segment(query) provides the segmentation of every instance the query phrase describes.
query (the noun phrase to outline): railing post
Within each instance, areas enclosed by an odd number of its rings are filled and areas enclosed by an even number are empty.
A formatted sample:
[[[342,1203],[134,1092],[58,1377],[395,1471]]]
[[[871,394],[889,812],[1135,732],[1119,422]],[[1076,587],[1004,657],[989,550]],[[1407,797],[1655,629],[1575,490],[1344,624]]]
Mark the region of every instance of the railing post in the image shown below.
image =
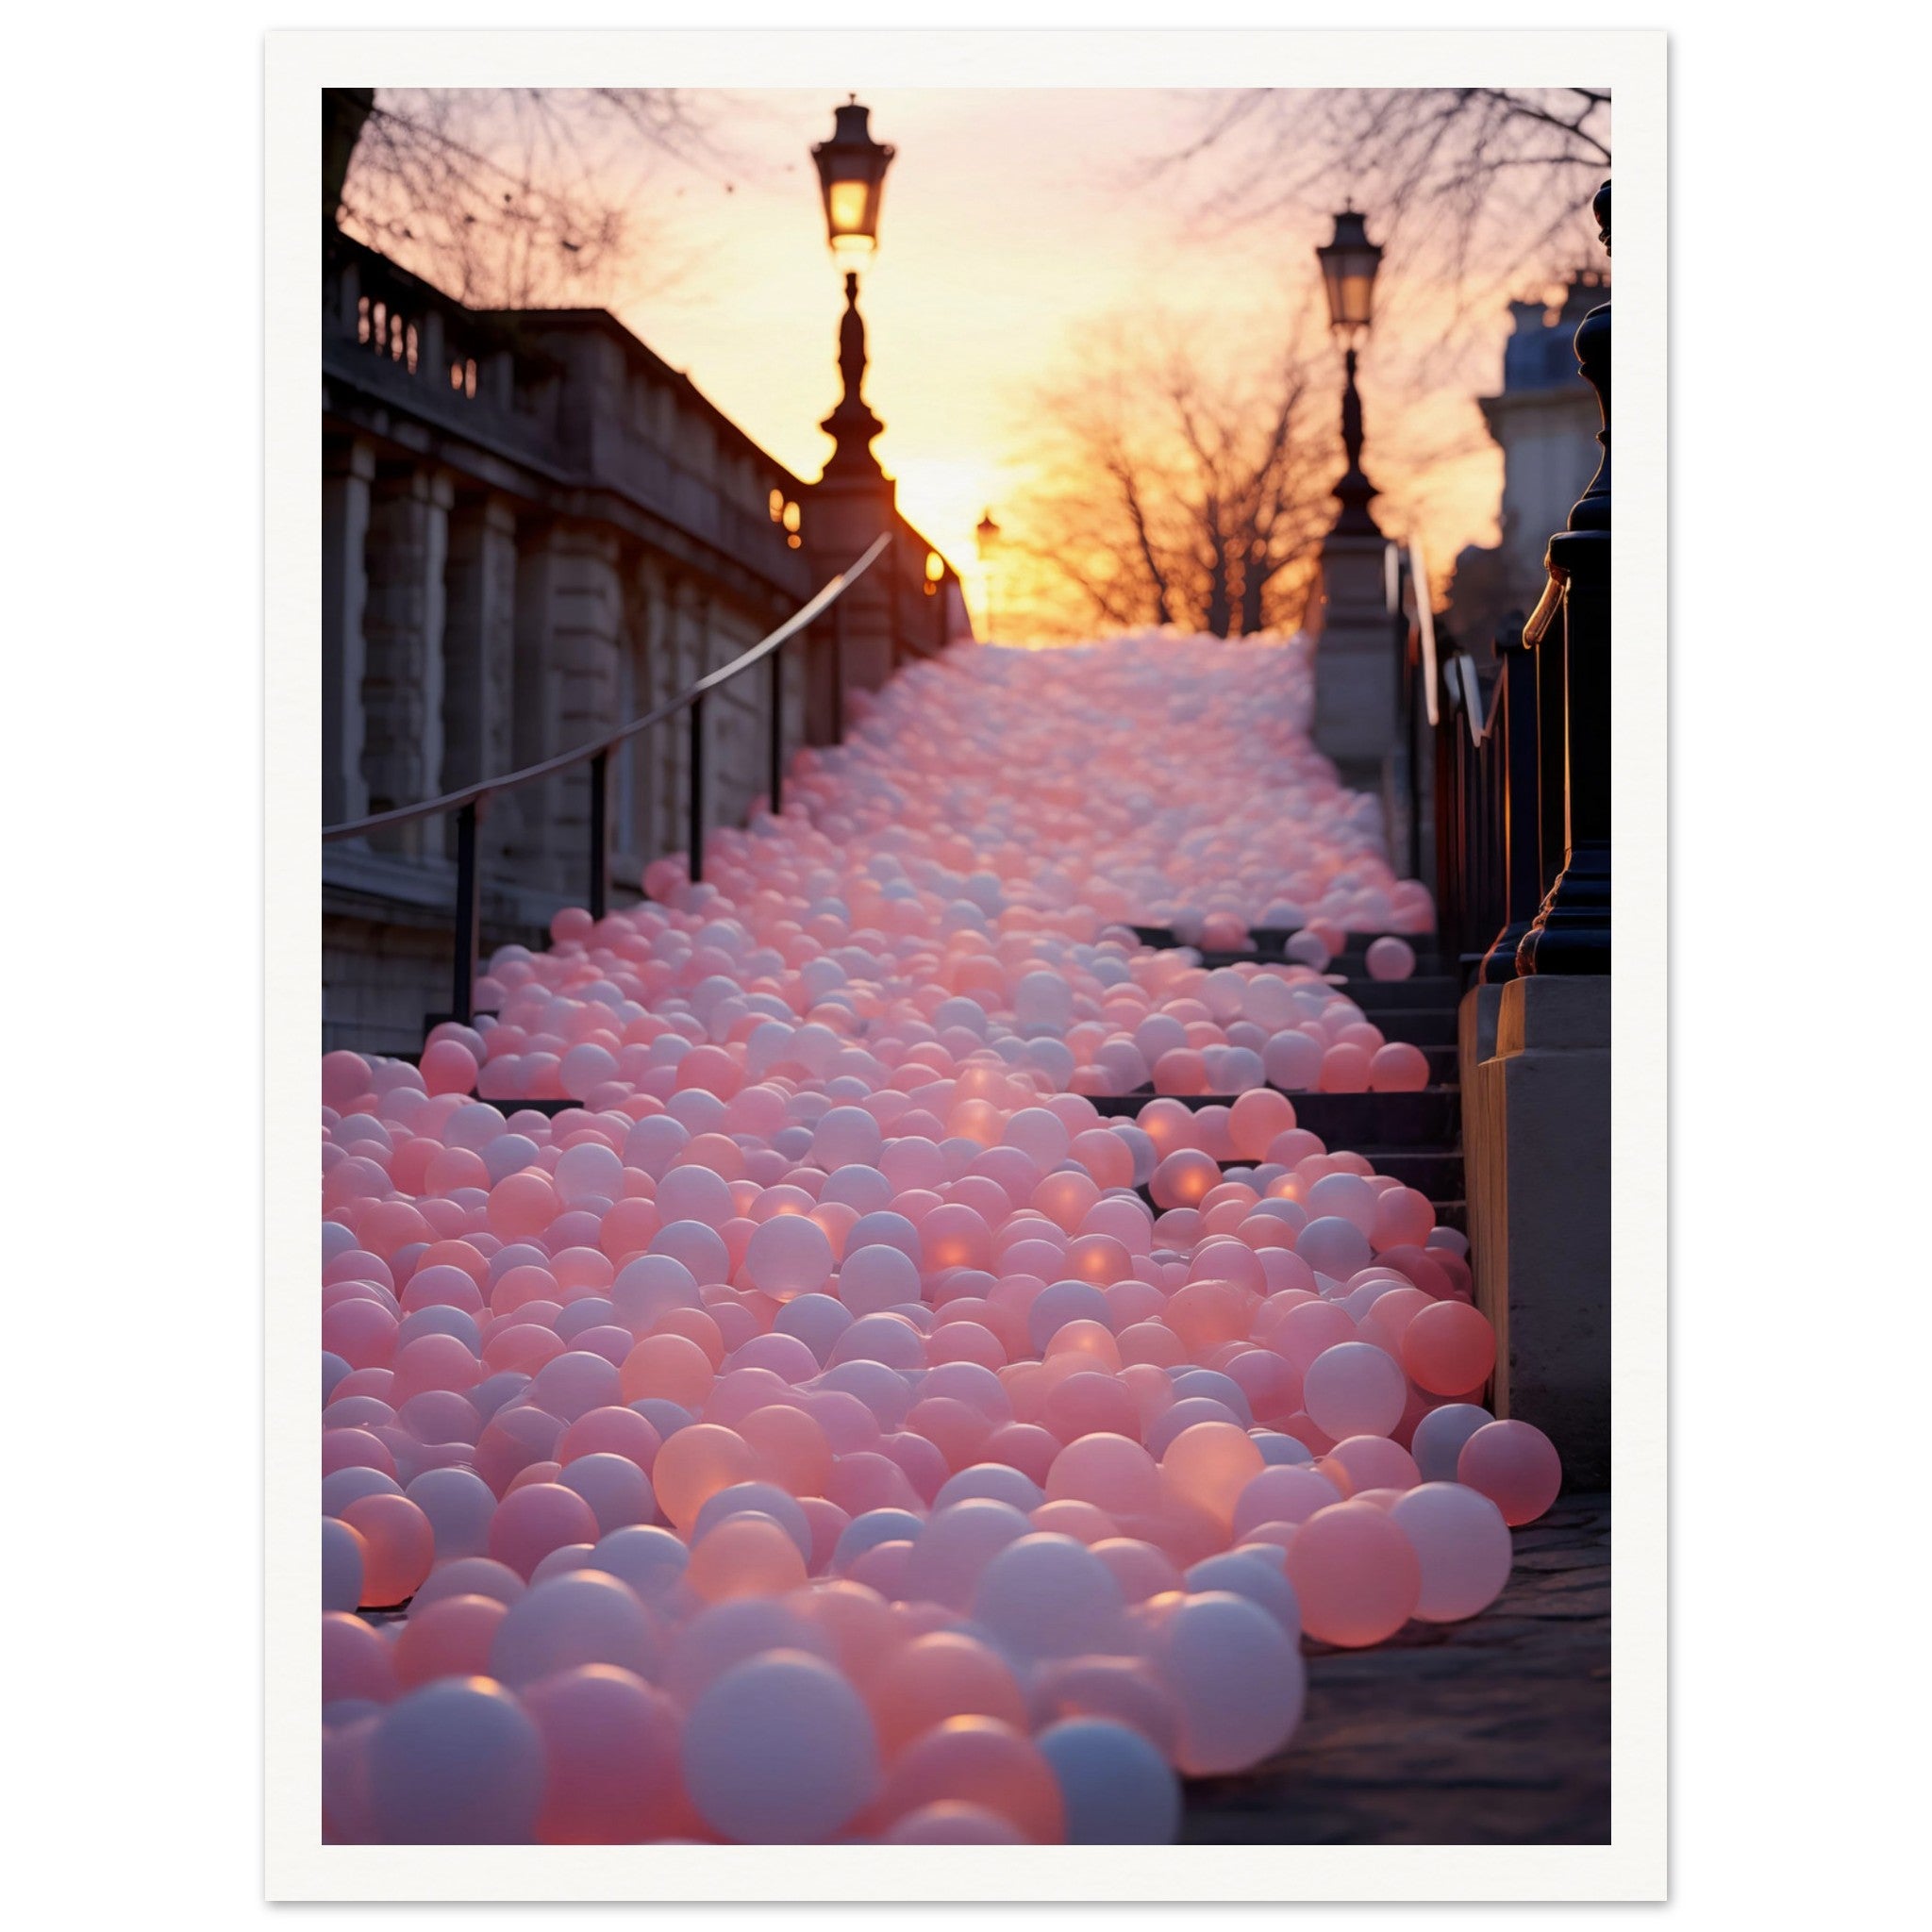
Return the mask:
[[[589,910],[594,921],[605,918],[608,907],[608,749],[596,752],[590,761],[590,847]]]
[[[1434,854],[1428,839],[1431,829],[1429,811],[1434,774],[1430,754],[1433,734],[1422,700],[1422,675],[1418,646],[1411,639],[1412,657],[1407,673],[1411,691],[1410,732],[1411,877],[1429,880],[1434,873]]]
[[[474,1017],[474,986],[480,949],[480,900],[477,873],[478,804],[473,801],[460,807],[458,815],[457,894],[454,939],[453,1016],[460,1024],[468,1025]]]
[[[781,811],[784,761],[783,704],[783,645],[769,657],[769,686],[768,809],[774,818]]]
[[[1562,871],[1565,843],[1565,817],[1564,725],[1566,704],[1564,655],[1558,639],[1547,632],[1534,649],[1537,724],[1539,754],[1536,815],[1540,908]]]
[[[842,594],[832,605],[831,655],[832,715],[832,743],[841,745],[844,738],[845,709],[844,647],[846,621],[845,600]]]
[[[1536,653],[1524,641],[1522,614],[1512,613],[1494,641],[1504,686],[1499,714],[1503,734],[1504,768],[1501,827],[1505,870],[1505,924],[1490,946],[1477,975],[1479,983],[1497,984],[1516,975],[1515,949],[1529,929],[1542,895],[1539,843],[1539,759]]]
[[[693,882],[701,881],[703,874],[703,854],[705,832],[704,794],[705,791],[705,695],[701,693],[693,699],[689,711],[690,724],[689,758],[690,778],[689,823],[689,877]]]
[[[1446,695],[1439,696],[1439,714],[1434,725],[1424,724],[1430,750],[1431,806],[1435,838],[1433,871],[1439,929],[1442,940],[1450,943],[1457,929],[1459,902],[1455,876],[1461,847],[1453,811],[1453,741],[1446,713]]]
[[[1604,453],[1597,474],[1571,512],[1567,528],[1549,540],[1551,573],[1563,582],[1561,651],[1565,681],[1561,754],[1565,774],[1564,867],[1517,953],[1521,974],[1604,974],[1611,970],[1611,308],[1607,302],[1590,311],[1575,332],[1579,370],[1597,394],[1603,421],[1598,439]],[[1610,184],[1606,182],[1592,204],[1607,249],[1610,240]],[[1555,641],[1545,637],[1539,655]]]
[[[887,569],[889,649],[888,664],[890,669],[898,669],[903,658],[902,629],[901,543],[900,532],[895,528],[891,534],[884,559]]]

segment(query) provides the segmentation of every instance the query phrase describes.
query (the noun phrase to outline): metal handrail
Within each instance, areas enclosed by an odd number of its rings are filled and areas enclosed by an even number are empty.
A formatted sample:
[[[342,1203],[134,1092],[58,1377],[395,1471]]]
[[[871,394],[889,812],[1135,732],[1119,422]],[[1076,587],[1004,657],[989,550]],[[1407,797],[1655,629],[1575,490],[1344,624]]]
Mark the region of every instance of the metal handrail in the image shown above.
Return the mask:
[[[1542,592],[1535,608],[1524,625],[1523,640],[1525,646],[1534,647],[1540,643],[1561,607],[1569,576],[1545,557],[1546,579]]]
[[[867,571],[892,541],[892,533],[885,532],[846,571],[832,578],[797,612],[735,659],[710,673],[676,695],[602,738],[517,770],[409,807],[402,807],[322,828],[323,842],[333,842],[482,803],[492,796],[558,774],[603,754],[679,712],[758,662],[813,622]]]
[[[1472,744],[1479,748],[1485,742],[1494,717],[1493,702],[1486,708],[1475,660],[1467,653],[1457,651],[1451,658],[1445,676],[1455,693],[1465,719]]]
[[[1420,541],[1412,538],[1408,545],[1411,579],[1415,590],[1416,613],[1426,715],[1432,728],[1440,723],[1438,685],[1437,646],[1426,562]]]
[[[703,879],[706,769],[705,698],[757,664],[770,660],[767,806],[774,813],[781,808],[783,768],[782,647],[831,611],[832,741],[843,742],[843,638],[845,608],[840,599],[894,543],[893,530],[881,534],[851,566],[830,580],[793,615],[735,658],[647,712],[596,740],[542,760],[412,806],[398,808],[324,828],[323,841],[337,842],[452,812],[457,818],[457,880],[452,1014],[465,1024],[473,1018],[475,975],[481,950],[478,828],[482,810],[493,797],[588,763],[590,783],[588,908],[593,918],[605,917],[608,890],[608,783],[610,752],[683,712],[689,712],[689,875],[693,882]],[[897,649],[897,572],[889,583],[893,645]]]

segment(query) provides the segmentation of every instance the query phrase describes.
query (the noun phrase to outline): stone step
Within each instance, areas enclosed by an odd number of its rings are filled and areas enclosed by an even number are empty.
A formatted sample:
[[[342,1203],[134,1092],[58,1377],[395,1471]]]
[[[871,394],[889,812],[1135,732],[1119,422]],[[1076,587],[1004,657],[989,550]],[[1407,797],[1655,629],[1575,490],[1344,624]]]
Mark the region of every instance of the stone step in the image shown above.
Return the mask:
[[[1297,1122],[1334,1146],[1368,1153],[1378,1146],[1456,1145],[1457,1123],[1457,1090],[1449,1086],[1434,1086],[1418,1091],[1395,1093],[1341,1093],[1297,1092],[1287,1095],[1295,1108]],[[1093,1105],[1102,1117],[1134,1119],[1156,1093],[1148,1089],[1124,1096],[1094,1096]],[[567,1099],[505,1099],[492,1102],[507,1117],[520,1110],[532,1110],[552,1118],[580,1104]],[[1232,1106],[1235,1095],[1172,1096],[1192,1110],[1210,1106]]]
[[[1435,1210],[1438,1223],[1467,1234],[1467,1205],[1462,1193],[1462,1172],[1460,1157],[1398,1151],[1369,1157],[1375,1170],[1426,1195]],[[1160,1210],[1144,1185],[1135,1191],[1157,1214]],[[1224,1163],[1224,1173],[1237,1173],[1245,1163]]]
[[[1259,957],[1281,958],[1287,941],[1293,936],[1293,928],[1257,927],[1249,929],[1254,947],[1238,957]],[[1184,943],[1171,926],[1134,924],[1131,928],[1143,944],[1164,949]],[[1346,935],[1344,946],[1338,958],[1352,958],[1359,968],[1369,946],[1382,935],[1374,933],[1353,933]],[[1434,934],[1405,936],[1420,963],[1441,958]]]
[[[1459,1143],[1459,1092],[1452,1087],[1433,1087],[1417,1091],[1391,1093],[1341,1093],[1297,1092],[1287,1095],[1294,1107],[1297,1124],[1319,1136],[1330,1148],[1361,1152],[1373,1158],[1377,1148],[1431,1148],[1448,1151]],[[1133,1119],[1155,1095],[1146,1090],[1133,1095],[1094,1097],[1093,1104],[1103,1117]],[[1174,1096],[1191,1110],[1209,1106],[1231,1106],[1235,1095]]]
[[[1458,982],[1446,975],[1415,976],[1400,981],[1378,981],[1364,977],[1352,977],[1337,989],[1372,1018],[1386,1011],[1406,1010],[1456,1011],[1461,998]]]
[[[1464,1164],[1461,1153],[1432,1149],[1360,1149],[1352,1150],[1362,1153],[1378,1174],[1385,1174],[1427,1196],[1434,1203],[1462,1198],[1464,1187]]]
[[[1451,1149],[1458,1144],[1460,1125],[1459,1091],[1450,1087],[1434,1087],[1416,1091],[1391,1093],[1311,1093],[1291,1095],[1298,1124],[1320,1136],[1331,1148],[1354,1150],[1372,1155],[1379,1147]]]
[[[1291,1094],[1299,1124],[1317,1133],[1333,1151],[1359,1152],[1376,1170],[1426,1195],[1436,1207],[1439,1223],[1467,1232],[1463,1159],[1454,1143],[1455,1095],[1452,1090],[1431,1089],[1417,1094]],[[553,1118],[579,1104],[569,1100],[525,1099],[495,1102],[508,1118],[524,1109]],[[1104,1117],[1131,1119],[1153,1094],[1096,1097],[1094,1105]],[[1440,1127],[1446,1121],[1450,1138],[1440,1144],[1413,1144],[1395,1138],[1404,1126]],[[1182,1103],[1191,1108],[1230,1104],[1231,1096],[1185,1096]],[[1370,1113],[1365,1102],[1381,1107],[1374,1136],[1360,1131]],[[1224,1168],[1246,1166],[1247,1162],[1229,1162]],[[1143,1188],[1138,1191],[1154,1206]]]
[[[1457,1017],[1455,1008],[1389,1008],[1371,1009],[1364,1007],[1364,1017],[1391,1041],[1400,1041],[1427,1048],[1441,1046],[1453,1048],[1456,1044]]]

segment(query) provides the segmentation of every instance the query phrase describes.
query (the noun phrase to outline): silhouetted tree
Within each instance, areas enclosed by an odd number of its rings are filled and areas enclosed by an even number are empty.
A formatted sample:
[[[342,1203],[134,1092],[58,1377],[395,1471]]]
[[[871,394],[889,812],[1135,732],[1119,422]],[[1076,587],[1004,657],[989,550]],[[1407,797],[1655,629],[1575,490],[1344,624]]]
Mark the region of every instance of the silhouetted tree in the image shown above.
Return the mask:
[[[715,165],[704,125],[688,92],[655,89],[362,89],[324,91],[324,219],[477,306],[528,307],[603,281],[640,243],[638,182],[653,162],[671,157]]]
[[[1171,324],[1158,340],[1139,322],[1100,330],[1081,353],[1079,371],[1041,390],[1035,400],[1037,487],[1013,506],[1014,549],[1028,559],[1038,601],[1052,603],[1055,586],[1071,587],[1084,607],[1072,623],[1120,626],[1172,624],[1225,637],[1298,623],[1321,536],[1334,514],[1327,495],[1336,473],[1333,387],[1292,341],[1266,364],[1210,355]]]
[[[1214,158],[1215,185],[1205,192],[1201,212],[1211,221],[1252,224],[1298,210],[1323,216],[1349,200],[1373,213],[1372,232],[1388,246],[1391,279],[1419,272],[1457,291],[1449,326],[1473,309],[1485,314],[1506,297],[1592,258],[1589,203],[1611,166],[1609,93],[1593,88],[1438,88],[1242,91],[1207,96],[1199,133],[1186,147],[1158,160],[1157,170],[1185,180],[1203,158]]]

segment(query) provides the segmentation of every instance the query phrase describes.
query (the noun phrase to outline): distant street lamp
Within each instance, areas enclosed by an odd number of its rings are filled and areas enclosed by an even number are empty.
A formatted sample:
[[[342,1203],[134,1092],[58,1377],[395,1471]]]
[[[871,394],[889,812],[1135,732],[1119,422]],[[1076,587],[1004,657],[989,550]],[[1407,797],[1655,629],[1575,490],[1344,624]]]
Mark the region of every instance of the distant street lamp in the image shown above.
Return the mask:
[[[1363,424],[1361,401],[1357,385],[1357,340],[1372,326],[1374,286],[1383,249],[1367,239],[1364,215],[1350,207],[1335,216],[1332,240],[1316,250],[1323,273],[1332,329],[1346,340],[1342,429],[1347,467],[1333,492],[1342,506],[1334,528],[1340,534],[1371,536],[1381,534],[1368,505],[1377,492],[1361,469]]]
[[[974,530],[975,545],[981,569],[983,617],[989,640],[993,628],[992,560],[1001,541],[1002,533],[989,507]]]
[[[844,388],[839,405],[822,425],[837,446],[826,465],[826,475],[879,471],[869,446],[884,426],[863,401],[860,391],[867,363],[864,325],[858,309],[858,273],[875,255],[884,177],[896,150],[871,138],[867,109],[854,95],[835,110],[835,134],[811,149],[819,175],[830,245],[836,262],[843,269],[846,309],[841,324],[839,359]]]

